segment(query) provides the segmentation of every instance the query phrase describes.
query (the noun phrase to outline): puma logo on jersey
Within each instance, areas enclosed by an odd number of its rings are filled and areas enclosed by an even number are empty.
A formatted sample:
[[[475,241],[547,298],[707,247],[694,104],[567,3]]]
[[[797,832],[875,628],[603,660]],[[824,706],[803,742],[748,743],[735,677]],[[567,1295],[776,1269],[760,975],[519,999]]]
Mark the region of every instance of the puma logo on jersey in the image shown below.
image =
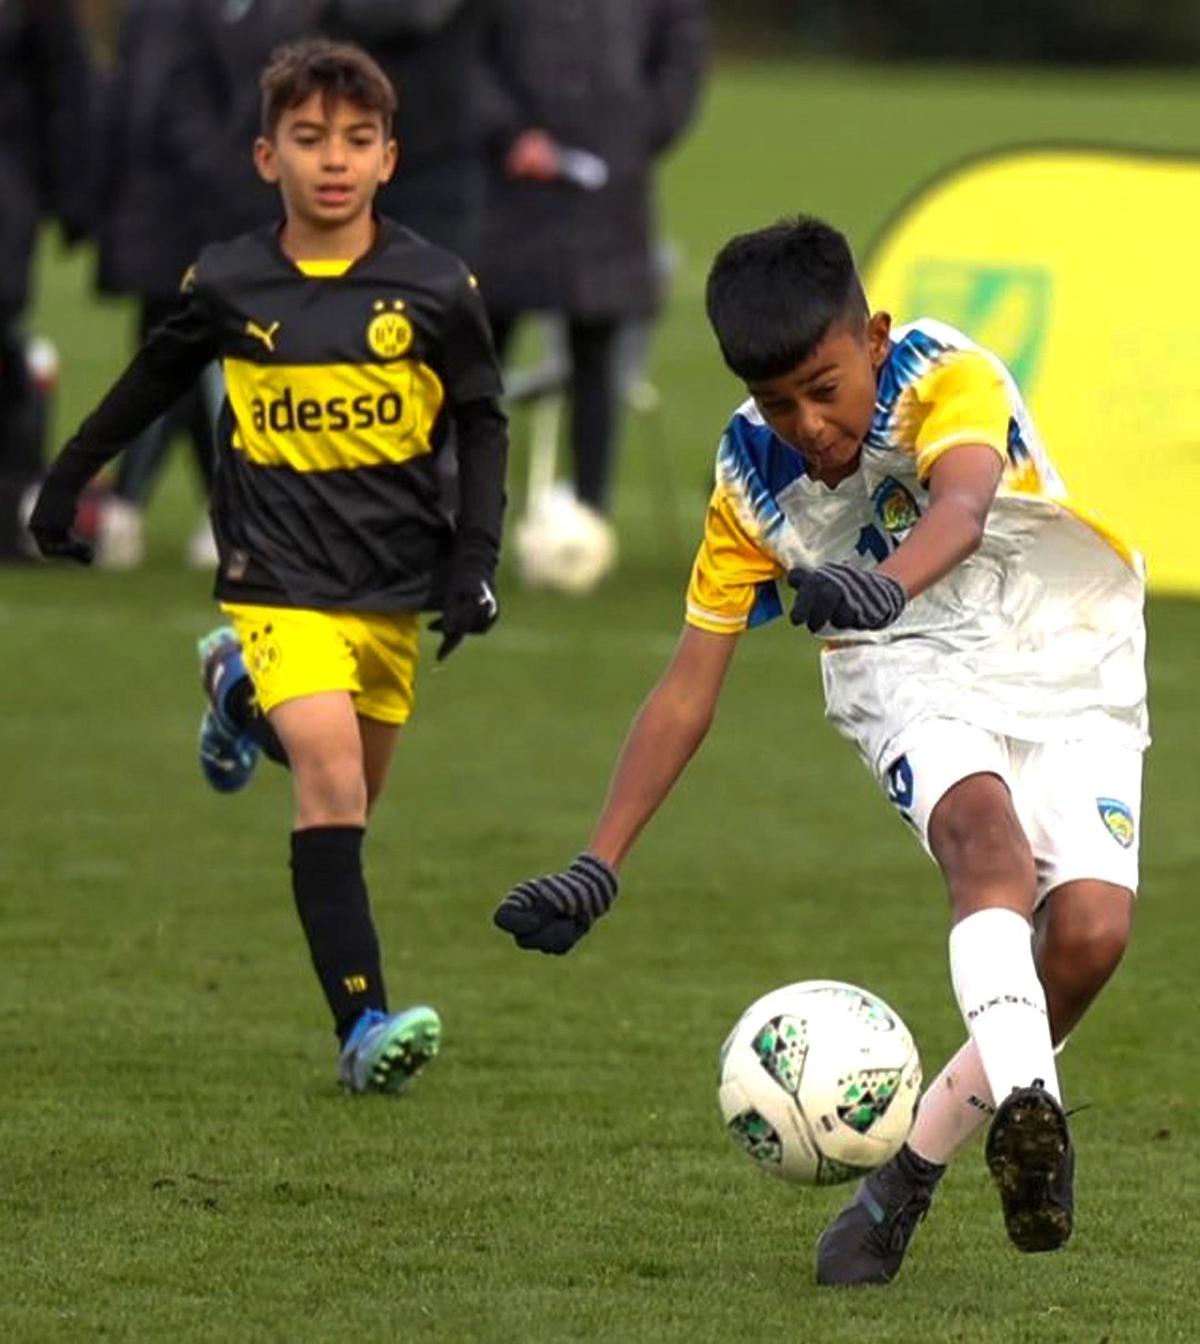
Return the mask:
[[[275,335],[280,330],[281,322],[275,321],[269,327],[265,329],[253,320],[248,320],[245,329],[245,334],[260,340],[269,352],[275,353]]]

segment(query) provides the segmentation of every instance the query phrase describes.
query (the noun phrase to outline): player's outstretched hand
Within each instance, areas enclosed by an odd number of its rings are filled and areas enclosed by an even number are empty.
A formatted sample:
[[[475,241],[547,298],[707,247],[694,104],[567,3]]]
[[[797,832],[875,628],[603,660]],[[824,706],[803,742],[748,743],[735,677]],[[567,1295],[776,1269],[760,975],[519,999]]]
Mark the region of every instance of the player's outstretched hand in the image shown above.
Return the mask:
[[[460,572],[454,572],[447,587],[442,614],[430,623],[429,630],[443,635],[435,659],[440,663],[453,652],[467,635],[486,633],[499,617],[499,606],[490,572],[485,574],[476,569],[467,569]]]
[[[60,495],[44,485],[38,496],[28,522],[28,529],[40,553],[47,558],[64,558],[89,566],[93,559],[93,548],[71,532],[76,510],[75,496]]]
[[[827,626],[837,629],[876,630],[886,627],[896,620],[907,604],[907,593],[897,580],[873,570],[861,570],[848,564],[828,563],[814,570],[794,567],[787,575],[788,583],[797,590],[790,616],[793,625],[805,625],[814,633]]]
[[[614,870],[597,857],[585,852],[579,855],[566,871],[524,881],[513,888],[494,913],[494,923],[502,930],[512,935],[520,948],[558,955],[568,952],[599,917],[609,910],[618,893],[618,879]]]

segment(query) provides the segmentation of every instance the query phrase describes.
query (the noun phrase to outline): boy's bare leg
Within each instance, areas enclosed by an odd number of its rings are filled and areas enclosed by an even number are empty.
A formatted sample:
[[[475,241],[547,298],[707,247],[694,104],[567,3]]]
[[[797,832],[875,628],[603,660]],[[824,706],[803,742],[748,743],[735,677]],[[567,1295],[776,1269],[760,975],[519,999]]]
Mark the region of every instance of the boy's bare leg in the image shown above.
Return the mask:
[[[1071,1236],[1073,1217],[1073,1154],[1065,1112],[1061,1104],[1046,999],[1033,958],[1031,919],[1037,890],[1033,854],[1015,812],[1007,787],[996,775],[972,774],[951,787],[935,806],[928,825],[929,844],[946,878],[956,919],[949,938],[951,972],[956,997],[996,1103],[985,1146],[985,1161],[999,1193],[1008,1237],[1023,1252],[1056,1250]]]
[[[910,1239],[948,1162],[994,1114],[994,1103],[975,1042],[968,1038],[926,1090],[904,1153],[889,1164],[884,1184],[895,1186],[898,1236],[888,1244],[886,1252],[876,1251],[870,1236],[875,1225],[858,1210],[855,1200],[842,1211],[823,1237],[818,1271],[825,1283],[885,1282],[898,1272]],[[1053,1042],[1060,1047],[1119,965],[1131,932],[1134,896],[1129,889],[1094,879],[1082,879],[1063,884],[1047,894],[1036,919],[1035,954],[1040,977],[1045,989]]]
[[[1060,1243],[1069,1234],[1070,1158],[1064,1120],[1057,1099],[1057,1081],[1045,995],[1034,962],[1030,921],[1037,892],[1034,858],[1004,782],[996,775],[980,773],[957,782],[935,806],[928,827],[930,847],[945,876],[955,922],[950,937],[951,968],[956,997],[972,1037],[931,1084],[908,1142],[893,1160],[866,1178],[855,1196],[822,1234],[817,1251],[817,1281],[828,1285],[888,1282],[899,1271],[911,1237],[927,1210],[945,1167],[938,1145],[961,1145],[987,1117],[994,1098],[1031,1097],[1023,1110],[1001,1107],[989,1138],[989,1165],[999,1186],[1010,1236],[1024,1249],[1048,1249],[1052,1233]],[[1054,1090],[1029,1088],[1037,1078]],[[1059,1226],[1060,1208],[1066,1206],[1065,1231]],[[1056,1148],[1043,1162],[1042,1148]]]
[[[365,827],[368,797],[359,721],[349,692],[329,691],[299,697],[274,707],[268,717],[287,753],[292,775],[296,832],[321,827]]]
[[[365,716],[359,714],[358,723],[363,760],[364,774],[367,790],[367,812],[369,817],[382,793],[389,776],[391,764],[402,726]]]
[[[1127,888],[1095,879],[1081,879],[1065,883],[1049,893],[1035,921],[1035,956],[1046,994],[1053,1040],[1058,1047],[1074,1029],[1120,963],[1131,934],[1135,901],[1134,893]]]
[[[389,1016],[379,948],[363,872],[362,845],[368,812],[384,783],[397,736],[396,726],[359,718],[348,691],[330,691],[297,698],[277,706],[268,716],[289,757],[295,801],[295,828],[292,835],[293,892],[314,964],[332,1014],[341,1046],[340,1079],[350,1091],[398,1092],[438,1050],[441,1026],[435,1011],[423,1005]]]
[[[298,913],[306,933],[315,968],[331,1010],[339,1039],[344,1041],[358,1018],[367,1010],[386,1011],[386,993],[381,969],[379,946],[371,916],[362,867],[362,845],[367,813],[367,790],[358,720],[349,692],[340,690],[302,696],[277,705],[268,716],[289,757],[294,800],[294,826],[291,843],[293,889]]]
[[[1083,1016],[1120,963],[1131,933],[1134,897],[1129,889],[1094,879],[1082,879],[1063,884],[1048,894],[1035,919],[1035,960],[1046,995],[1053,1044],[1058,1049]],[[926,1089],[908,1144],[931,1163],[946,1164],[983,1125],[994,1111],[994,1103],[974,1042],[968,1039]]]
[[[956,783],[935,805],[928,824],[929,845],[945,877],[955,922],[950,935],[950,962],[955,994],[972,1039],[976,1043],[993,1096],[1000,1100],[1038,1078],[1056,1099],[1058,1088],[1045,996],[1033,959],[1031,923],[1036,894],[1034,858],[1005,784],[994,774],[975,774]]]

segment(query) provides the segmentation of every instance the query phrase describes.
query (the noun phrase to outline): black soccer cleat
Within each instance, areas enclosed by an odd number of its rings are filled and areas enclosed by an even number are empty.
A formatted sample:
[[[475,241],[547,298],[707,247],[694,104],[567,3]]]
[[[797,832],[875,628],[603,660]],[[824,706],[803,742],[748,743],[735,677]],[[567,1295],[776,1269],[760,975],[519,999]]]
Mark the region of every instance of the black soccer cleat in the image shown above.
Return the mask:
[[[1053,1251],[1064,1245],[1072,1234],[1074,1154],[1064,1109],[1037,1078],[1030,1087],[1016,1088],[998,1105],[987,1135],[985,1158],[1000,1195],[1007,1233],[1013,1244],[1026,1253]]]
[[[817,1246],[817,1284],[824,1286],[876,1285],[889,1283],[898,1273],[917,1225],[927,1214],[936,1185],[947,1168],[922,1160],[905,1145],[897,1156],[865,1178],[852,1199],[823,1231]]]

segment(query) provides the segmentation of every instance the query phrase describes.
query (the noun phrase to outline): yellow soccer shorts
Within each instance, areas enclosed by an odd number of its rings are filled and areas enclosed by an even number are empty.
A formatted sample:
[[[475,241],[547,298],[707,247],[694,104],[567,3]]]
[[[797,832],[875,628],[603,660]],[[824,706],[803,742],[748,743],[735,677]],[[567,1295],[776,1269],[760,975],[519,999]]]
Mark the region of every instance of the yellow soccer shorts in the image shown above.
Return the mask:
[[[220,604],[239,636],[260,709],[266,714],[283,702],[322,692],[345,691],[351,695],[357,714],[397,726],[407,721],[412,710],[419,629],[417,613],[369,613],[329,611],[237,604]]]

